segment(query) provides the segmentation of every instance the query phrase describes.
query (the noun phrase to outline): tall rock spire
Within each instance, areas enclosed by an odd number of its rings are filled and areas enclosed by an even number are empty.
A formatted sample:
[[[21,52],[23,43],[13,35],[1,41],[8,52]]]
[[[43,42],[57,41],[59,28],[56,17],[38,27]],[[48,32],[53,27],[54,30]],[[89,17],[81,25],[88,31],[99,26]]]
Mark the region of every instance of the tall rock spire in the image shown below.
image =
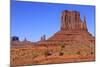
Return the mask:
[[[83,26],[85,31],[87,31],[86,19],[85,15],[84,18],[84,22]]]
[[[27,41],[26,37],[24,40],[25,41]]]
[[[44,34],[41,38],[41,42],[42,41],[46,40],[46,36]]]

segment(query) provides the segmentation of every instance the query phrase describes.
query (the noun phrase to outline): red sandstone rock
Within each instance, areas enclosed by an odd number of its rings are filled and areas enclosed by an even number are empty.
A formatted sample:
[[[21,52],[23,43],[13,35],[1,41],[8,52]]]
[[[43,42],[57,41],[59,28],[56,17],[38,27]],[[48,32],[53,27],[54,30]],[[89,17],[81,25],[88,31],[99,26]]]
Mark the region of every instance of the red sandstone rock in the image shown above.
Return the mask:
[[[11,41],[12,46],[11,49],[11,65],[15,66],[20,65],[41,64],[45,64],[58,63],[71,62],[88,61],[94,61],[95,59],[95,37],[92,36],[88,31],[86,23],[86,19],[84,16],[84,20],[83,22],[80,18],[80,13],[76,11],[70,11],[66,10],[62,12],[61,21],[61,27],[59,31],[53,34],[53,36],[52,36],[46,40],[45,35],[41,37],[41,40],[39,42],[35,43],[30,42],[25,39],[23,42],[17,41]],[[50,56],[49,56],[46,54],[50,53]],[[60,53],[63,53],[63,55],[60,55]]]

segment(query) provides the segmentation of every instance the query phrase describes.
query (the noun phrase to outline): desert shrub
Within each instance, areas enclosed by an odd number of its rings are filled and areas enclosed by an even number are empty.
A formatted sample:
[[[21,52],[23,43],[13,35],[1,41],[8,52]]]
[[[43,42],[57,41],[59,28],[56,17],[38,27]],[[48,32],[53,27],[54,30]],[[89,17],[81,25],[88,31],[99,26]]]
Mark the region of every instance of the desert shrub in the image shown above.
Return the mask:
[[[63,56],[64,54],[65,53],[61,52],[60,51],[59,56]]]
[[[91,54],[94,54],[92,51]]]
[[[80,55],[81,54],[79,50],[76,54]]]
[[[52,55],[51,52],[47,51],[45,51],[45,55],[46,57]]]
[[[32,52],[32,57],[35,58],[39,55],[35,52]]]
[[[65,45],[62,45],[61,48],[65,48]]]

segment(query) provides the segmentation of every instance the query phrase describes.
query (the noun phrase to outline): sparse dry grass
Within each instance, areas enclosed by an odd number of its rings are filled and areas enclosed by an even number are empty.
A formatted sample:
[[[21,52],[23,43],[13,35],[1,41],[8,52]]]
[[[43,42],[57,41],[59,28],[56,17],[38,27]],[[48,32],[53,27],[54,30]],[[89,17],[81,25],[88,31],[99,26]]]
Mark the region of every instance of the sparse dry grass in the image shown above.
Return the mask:
[[[72,46],[64,46],[64,47],[62,50],[62,46],[55,46],[47,48],[48,47],[42,46],[43,47],[38,46],[40,47],[25,47],[11,48],[11,65],[26,65],[41,64],[47,64],[58,63],[71,62],[86,61],[91,61],[95,59],[94,54],[94,49],[89,48],[85,47],[85,46],[81,48],[78,46],[77,48],[75,47],[72,48]],[[64,55],[60,55],[61,51],[63,54]]]

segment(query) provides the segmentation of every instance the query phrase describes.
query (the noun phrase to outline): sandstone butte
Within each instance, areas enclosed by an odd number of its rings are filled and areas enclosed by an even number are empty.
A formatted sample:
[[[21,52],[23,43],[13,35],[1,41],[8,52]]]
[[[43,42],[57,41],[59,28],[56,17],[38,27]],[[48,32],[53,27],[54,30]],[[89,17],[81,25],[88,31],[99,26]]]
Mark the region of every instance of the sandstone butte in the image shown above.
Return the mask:
[[[11,40],[11,66],[16,66],[31,65],[46,64],[63,63],[76,62],[95,61],[95,37],[91,35],[88,31],[86,22],[86,18],[85,16],[83,22],[80,17],[80,12],[76,11],[73,11],[65,10],[62,12],[61,19],[61,26],[59,31],[53,34],[50,38],[46,39],[46,36],[44,35],[42,36],[40,41],[36,42],[31,42],[26,40],[26,39],[23,41],[16,40],[16,37],[15,40]]]

